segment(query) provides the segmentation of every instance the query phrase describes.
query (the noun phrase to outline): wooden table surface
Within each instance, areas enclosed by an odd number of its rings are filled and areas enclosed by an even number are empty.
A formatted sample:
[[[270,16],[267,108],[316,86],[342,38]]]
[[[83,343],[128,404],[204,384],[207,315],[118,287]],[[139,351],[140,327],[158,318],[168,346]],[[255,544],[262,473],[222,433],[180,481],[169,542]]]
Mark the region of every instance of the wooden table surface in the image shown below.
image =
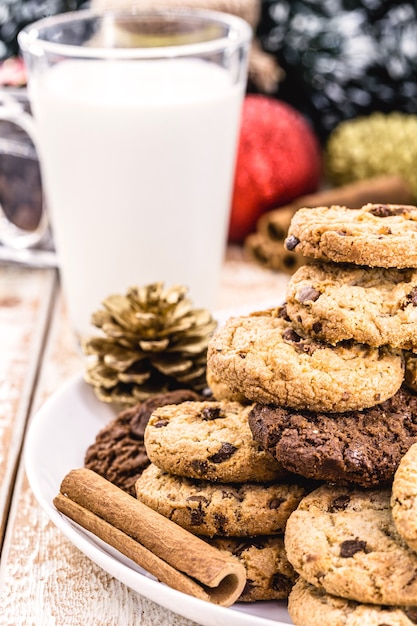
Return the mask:
[[[83,371],[84,362],[75,337],[67,321],[65,306],[60,290],[58,271],[54,269],[37,269],[3,263],[0,267],[0,516],[1,520],[0,601],[0,624],[10,626],[26,625],[47,626],[131,625],[156,626],[192,626],[192,622],[153,603],[110,576],[75,548],[47,518],[34,498],[25,473],[23,452],[28,424],[43,402],[74,374]],[[227,309],[252,310],[283,301],[288,276],[265,270],[244,258],[240,249],[236,247],[227,251],[216,307],[217,311]]]

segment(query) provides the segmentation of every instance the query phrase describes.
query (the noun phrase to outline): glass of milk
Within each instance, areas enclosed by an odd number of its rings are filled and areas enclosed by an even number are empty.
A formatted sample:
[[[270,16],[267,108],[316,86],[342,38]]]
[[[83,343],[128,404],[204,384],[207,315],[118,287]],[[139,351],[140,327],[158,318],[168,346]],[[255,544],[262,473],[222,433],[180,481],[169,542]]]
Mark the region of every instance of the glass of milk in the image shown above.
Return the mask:
[[[252,33],[249,24],[235,16],[206,10],[164,9],[158,10],[97,13],[88,9],[47,18],[27,27],[18,37],[28,72],[28,91],[34,118],[31,130],[39,155],[43,182],[70,319],[79,337],[90,333],[90,317],[108,294],[125,293],[129,287],[163,281],[166,286],[186,285],[195,306],[213,308],[226,244],[242,103],[247,80],[247,56]]]

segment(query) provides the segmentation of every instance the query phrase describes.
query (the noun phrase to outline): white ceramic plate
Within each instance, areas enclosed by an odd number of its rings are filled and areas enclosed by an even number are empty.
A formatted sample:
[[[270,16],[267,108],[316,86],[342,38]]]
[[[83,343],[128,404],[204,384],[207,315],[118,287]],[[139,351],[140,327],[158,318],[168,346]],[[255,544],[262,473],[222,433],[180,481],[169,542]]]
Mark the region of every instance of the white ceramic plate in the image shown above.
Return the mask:
[[[53,498],[58,494],[61,481],[70,470],[83,466],[85,451],[94,440],[97,433],[115,414],[111,407],[98,401],[90,387],[83,380],[80,374],[67,383],[43,405],[30,424],[25,450],[25,464],[28,478],[36,499],[52,521],[76,547],[110,574],[137,592],[162,606],[204,626],[283,626],[291,622],[284,602],[259,602],[251,604],[239,603],[230,608],[224,608],[192,597],[167,587],[118,552],[59,513],[53,505]]]

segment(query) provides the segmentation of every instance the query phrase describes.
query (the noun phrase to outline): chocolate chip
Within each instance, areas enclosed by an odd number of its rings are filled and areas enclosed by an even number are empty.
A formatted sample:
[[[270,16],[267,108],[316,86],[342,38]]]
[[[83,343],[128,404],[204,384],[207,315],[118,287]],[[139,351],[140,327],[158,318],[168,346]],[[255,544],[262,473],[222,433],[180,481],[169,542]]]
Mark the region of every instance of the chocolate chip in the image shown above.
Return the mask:
[[[161,428],[166,426],[169,424],[169,420],[165,419],[164,420],[160,420],[154,424],[152,425],[156,428]]]
[[[417,287],[414,287],[410,293],[406,296],[405,302],[405,306],[409,305],[407,304],[412,304],[413,306],[417,306]]]
[[[297,352],[301,352],[310,356],[314,354],[317,350],[324,349],[326,346],[323,344],[316,342],[300,342],[295,346],[297,351]]]
[[[314,322],[312,326],[312,329],[314,333],[320,333],[322,330],[322,323],[320,322]]]
[[[291,270],[295,267],[297,260],[297,258],[293,255],[284,255],[282,258],[282,263],[284,267]]]
[[[284,229],[281,225],[271,222],[269,222],[267,226],[267,230],[269,238],[275,241],[282,241],[286,238],[287,229]]]
[[[205,513],[201,508],[198,508],[198,509],[190,511],[190,524],[193,526],[199,526],[203,524],[204,523]]]
[[[230,459],[237,450],[237,448],[232,444],[227,442],[223,442],[218,452],[215,454],[209,457],[209,461],[216,463],[220,463]]]
[[[279,508],[280,506],[284,501],[284,499],[280,498],[275,498],[269,502],[269,507],[271,510],[275,510]]]
[[[201,414],[201,418],[206,421],[214,420],[220,418],[224,418],[225,416],[220,407],[205,407],[202,412]]]
[[[207,471],[208,465],[207,461],[203,461],[198,459],[192,459],[190,462],[190,467],[197,473],[201,476],[205,475]]]
[[[318,290],[311,286],[307,286],[300,290],[301,291],[297,294],[297,298],[299,302],[303,304],[306,302],[310,301],[314,302],[317,301],[321,294]]]
[[[340,557],[347,558],[352,557],[356,553],[361,551],[365,551],[366,547],[366,542],[356,539],[352,540],[347,540],[343,542],[340,547]]]
[[[293,580],[292,582],[290,578],[278,572],[272,576],[271,581],[271,588],[277,591],[286,591],[291,589],[293,585]]]
[[[413,624],[417,624],[417,608],[415,607],[408,607],[404,609],[403,610],[403,611],[406,616]]]
[[[209,500],[204,496],[200,495],[193,495],[195,496],[191,496],[187,497],[186,501],[189,502],[195,502],[208,504]]]
[[[257,260],[262,264],[267,264],[269,261],[269,257],[268,257],[260,246],[255,246],[252,251],[254,255],[256,260]]]
[[[334,512],[344,510],[346,509],[350,501],[350,496],[348,495],[341,495],[334,499],[330,505],[329,510],[329,512]]]
[[[241,596],[242,594],[242,596],[250,593],[255,587],[254,581],[250,580],[252,579],[247,579],[243,590]]]
[[[278,308],[277,313],[277,317],[280,318],[287,320],[285,321],[290,321],[290,318],[288,317],[287,308],[287,304],[285,303],[280,307]]]
[[[376,205],[368,212],[375,216],[383,218],[391,216],[400,215],[406,213],[406,209],[403,207],[391,207],[387,205],[382,204]]]
[[[224,515],[219,513],[214,515],[214,520],[218,534],[222,535],[226,534],[225,531],[225,527],[227,524],[227,517]]]
[[[289,341],[297,343],[301,341],[301,337],[292,329],[288,328],[283,332],[282,336],[285,341]]]
[[[299,245],[300,241],[298,238],[293,235],[292,235],[286,239],[285,242],[285,246],[287,250],[291,251],[293,250]]]
[[[239,502],[243,502],[244,498],[244,496],[237,490],[229,488],[229,489],[221,489],[222,499],[230,499],[228,500],[234,499],[238,501]]]
[[[244,552],[251,546],[244,542],[243,542],[241,543],[233,549],[232,554],[237,557],[240,557],[242,554]]]

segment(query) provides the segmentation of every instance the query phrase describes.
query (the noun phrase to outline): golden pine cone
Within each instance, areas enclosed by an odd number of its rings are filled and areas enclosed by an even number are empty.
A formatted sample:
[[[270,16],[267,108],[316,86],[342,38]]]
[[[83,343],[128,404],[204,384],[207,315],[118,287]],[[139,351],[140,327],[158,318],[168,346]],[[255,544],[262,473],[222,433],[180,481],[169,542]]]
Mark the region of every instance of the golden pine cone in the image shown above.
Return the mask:
[[[179,285],[165,290],[163,283],[155,283],[142,287],[131,287],[125,295],[111,295],[102,302],[104,308],[92,314],[92,324],[101,329],[101,336],[91,337],[82,344],[84,353],[95,357],[91,364],[87,366],[85,381],[92,385],[97,396],[101,401],[117,403],[126,406],[133,405],[153,395],[179,388],[185,388],[201,391],[206,385],[206,359],[208,342],[217,324],[208,310],[194,309],[191,300],[186,297],[187,289]]]

